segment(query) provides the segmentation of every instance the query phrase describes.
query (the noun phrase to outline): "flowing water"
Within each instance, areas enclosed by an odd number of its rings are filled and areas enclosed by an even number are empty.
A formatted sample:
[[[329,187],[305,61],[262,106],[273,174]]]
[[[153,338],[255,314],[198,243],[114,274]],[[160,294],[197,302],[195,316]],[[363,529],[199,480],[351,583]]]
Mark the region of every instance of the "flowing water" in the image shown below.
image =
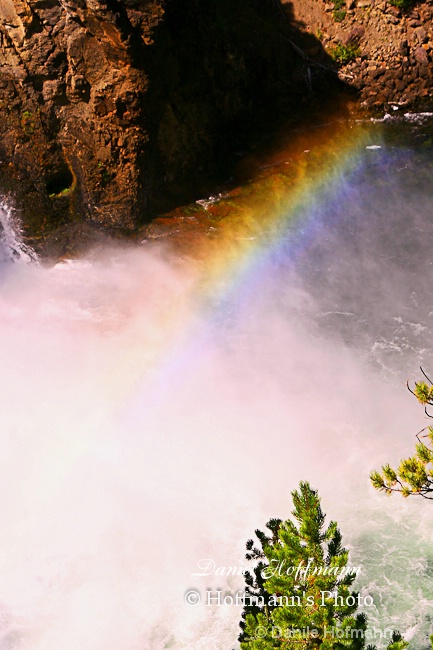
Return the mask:
[[[426,425],[425,415],[405,387],[406,379],[419,379],[418,365],[433,372],[432,326],[433,152],[426,124],[334,126],[283,148],[260,166],[257,179],[188,210],[182,224],[191,226],[184,244],[164,235],[144,244],[99,248],[83,258],[48,267],[38,264],[12,228],[13,212],[1,205],[3,230],[0,275],[1,422],[0,649],[33,650],[181,650],[230,650],[236,647],[241,606],[206,604],[206,590],[235,592],[244,585],[241,576],[227,576],[211,567],[244,567],[244,542],[271,517],[288,517],[291,510],[290,492],[304,479],[320,490],[324,512],[338,521],[353,565],[362,567],[355,586],[374,601],[366,609],[371,627],[399,629],[417,650],[429,647],[428,635],[433,632],[433,506],[427,501],[386,497],[370,488],[369,471],[413,453],[416,432]],[[185,592],[196,590],[203,600],[194,606],[185,602]]]

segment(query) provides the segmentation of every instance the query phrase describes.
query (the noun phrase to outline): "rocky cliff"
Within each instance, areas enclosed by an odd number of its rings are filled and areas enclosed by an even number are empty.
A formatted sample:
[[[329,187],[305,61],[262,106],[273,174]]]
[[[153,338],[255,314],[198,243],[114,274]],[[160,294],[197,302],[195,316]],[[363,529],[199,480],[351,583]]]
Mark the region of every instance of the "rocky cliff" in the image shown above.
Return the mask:
[[[431,0],[402,11],[384,0],[292,0],[52,0],[0,0],[0,190],[12,194],[23,219],[26,239],[37,248],[59,256],[87,233],[100,230],[128,234],[158,214],[212,189],[216,181],[230,176],[230,156],[247,145],[252,134],[260,132],[265,124],[297,111],[315,96],[327,96],[334,81],[353,89],[366,107],[382,108],[393,103],[414,107],[431,101],[432,55]]]
[[[129,232],[163,209],[174,205],[209,179],[215,180],[228,153],[242,144],[242,138],[262,119],[275,115],[290,100],[296,103],[307,90],[302,78],[302,61],[287,39],[287,20],[274,0],[103,0],[1,0],[0,13],[0,186],[12,192],[23,215],[26,236],[35,246],[53,233],[71,232],[86,223],[110,230]]]

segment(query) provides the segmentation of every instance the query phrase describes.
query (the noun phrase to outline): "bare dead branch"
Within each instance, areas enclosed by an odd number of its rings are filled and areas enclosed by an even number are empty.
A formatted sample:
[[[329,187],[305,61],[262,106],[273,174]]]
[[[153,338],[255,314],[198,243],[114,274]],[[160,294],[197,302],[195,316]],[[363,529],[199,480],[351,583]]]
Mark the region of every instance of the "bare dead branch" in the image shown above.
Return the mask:
[[[422,373],[429,383],[431,386],[433,383],[431,380],[426,374],[421,366],[420,365],[420,369]]]

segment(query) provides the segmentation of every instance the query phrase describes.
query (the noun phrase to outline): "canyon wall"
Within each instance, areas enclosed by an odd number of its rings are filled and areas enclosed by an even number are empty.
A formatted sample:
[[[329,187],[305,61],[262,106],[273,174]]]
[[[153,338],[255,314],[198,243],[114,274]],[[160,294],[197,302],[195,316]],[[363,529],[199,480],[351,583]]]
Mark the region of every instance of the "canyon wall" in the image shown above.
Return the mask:
[[[232,157],[246,149],[259,134],[282,119],[304,112],[308,103],[322,101],[337,88],[351,88],[366,109],[389,110],[393,104],[404,107],[428,106],[432,98],[432,0],[415,4],[410,11],[402,11],[385,0],[342,0],[332,3],[319,0],[97,0],[2,0],[0,7],[0,190],[10,196],[22,217],[25,239],[38,250],[56,256],[72,252],[76,241],[100,231],[128,235],[157,215],[214,190],[217,183],[230,177]],[[338,60],[339,53],[349,54],[350,60]]]
[[[61,239],[67,231],[72,241],[85,226],[127,234],[163,209],[174,206],[226,173],[224,161],[229,153],[242,146],[248,133],[266,119],[272,119],[287,102],[297,102],[306,89],[300,72],[298,87],[294,81],[303,64],[284,34],[288,22],[272,0],[136,0],[4,0],[0,5],[0,187],[11,194],[23,217],[25,236],[37,248],[52,235]]]

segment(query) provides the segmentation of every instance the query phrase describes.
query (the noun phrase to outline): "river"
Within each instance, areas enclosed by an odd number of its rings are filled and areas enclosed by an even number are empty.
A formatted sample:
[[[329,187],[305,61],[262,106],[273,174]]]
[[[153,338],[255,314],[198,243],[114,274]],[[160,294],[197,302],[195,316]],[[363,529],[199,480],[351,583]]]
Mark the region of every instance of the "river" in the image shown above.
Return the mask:
[[[245,164],[243,185],[232,185],[165,220],[154,223],[143,243],[105,245],[78,259],[45,265],[21,241],[9,198],[1,205],[3,236],[0,275],[1,424],[0,649],[63,650],[227,650],[236,649],[241,606],[206,606],[206,590],[241,590],[242,577],[217,575],[213,567],[244,567],[245,542],[272,517],[288,518],[292,507],[290,493],[304,479],[320,491],[324,513],[339,523],[352,565],[362,567],[355,586],[374,603],[365,608],[371,627],[399,629],[417,650],[429,647],[428,635],[433,632],[433,551],[432,504],[421,499],[385,496],[372,490],[369,471],[412,454],[416,433],[429,423],[405,384],[420,378],[419,366],[433,374],[432,334],[433,154],[431,117],[409,116],[401,121],[326,123],[283,142],[270,156],[252,155]],[[185,603],[185,592],[196,590],[202,599],[196,606]]]

